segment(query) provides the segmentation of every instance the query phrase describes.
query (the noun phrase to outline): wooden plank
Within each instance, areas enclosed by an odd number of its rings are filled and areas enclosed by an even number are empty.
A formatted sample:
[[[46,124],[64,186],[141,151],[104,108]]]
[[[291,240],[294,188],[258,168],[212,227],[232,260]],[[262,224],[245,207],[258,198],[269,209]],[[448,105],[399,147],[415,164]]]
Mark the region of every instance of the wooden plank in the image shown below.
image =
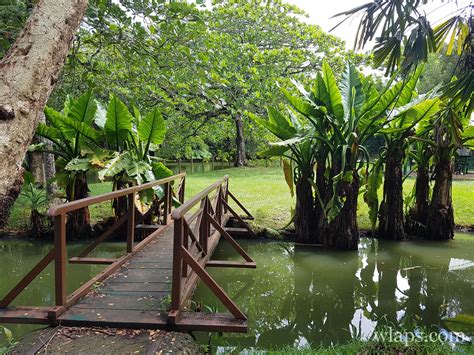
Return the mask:
[[[23,278],[0,302],[0,308],[4,308],[8,307],[11,303],[38,275],[40,273],[54,260],[55,255],[55,251],[53,248],[46,256],[42,258],[35,267],[26,275]]]
[[[112,264],[118,260],[119,259],[113,258],[102,258],[82,257],[73,257],[69,259],[69,263],[74,264],[102,264],[106,265],[108,264]]]
[[[7,323],[30,324],[50,324],[50,321],[48,317],[48,312],[50,308],[46,307],[12,307],[5,309],[0,309],[0,323]]]
[[[248,329],[247,322],[246,320],[236,319],[229,314],[219,313],[188,312],[187,312],[183,312],[181,318],[175,327],[177,330],[196,331],[230,332],[241,333],[246,333]]]
[[[171,281],[167,282],[155,282],[133,283],[124,283],[108,282],[98,289],[106,293],[118,291],[131,292],[146,292],[171,291]]]
[[[137,229],[146,230],[154,230],[158,229],[163,225],[154,224],[150,225],[142,224],[138,224],[134,227]]]
[[[228,194],[234,201],[242,210],[242,211],[246,213],[249,218],[253,219],[253,217],[252,215],[243,205],[231,192],[232,191],[227,191]]]
[[[211,260],[206,263],[206,267],[223,267],[244,268],[248,268],[255,269],[256,267],[256,263],[254,262],[243,262],[225,261],[215,260]]]
[[[170,292],[159,292],[155,293],[132,294],[122,293],[117,293],[110,295],[111,294],[95,297],[86,297],[69,309],[71,310],[84,309],[96,309],[94,310],[108,309],[120,312],[123,310],[135,310],[139,312],[141,311],[164,310],[167,306],[165,301]]]
[[[92,309],[82,309],[79,308],[70,310],[59,318],[61,325],[66,326],[103,326],[120,328],[149,329],[165,329],[167,325],[167,318],[165,312],[153,311],[148,311],[138,312],[134,310],[121,310],[118,313],[117,309],[104,309],[99,311]]]

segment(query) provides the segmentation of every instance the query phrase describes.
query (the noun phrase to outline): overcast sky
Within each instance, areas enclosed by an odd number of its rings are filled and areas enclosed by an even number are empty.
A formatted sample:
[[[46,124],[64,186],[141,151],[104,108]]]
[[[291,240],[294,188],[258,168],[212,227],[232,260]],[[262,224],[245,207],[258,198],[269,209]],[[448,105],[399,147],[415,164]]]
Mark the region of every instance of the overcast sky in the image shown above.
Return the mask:
[[[345,17],[340,17],[332,19],[330,18],[336,14],[369,2],[369,0],[284,0],[287,2],[293,4],[306,11],[309,16],[308,22],[314,24],[318,24],[327,32],[341,21]],[[430,21],[433,25],[451,14],[458,8],[454,2],[446,4],[446,0],[443,5],[440,0],[436,1],[431,1],[423,8],[428,15]],[[358,26],[358,17],[347,21],[331,33],[345,40],[348,49],[352,49],[354,45],[355,34]],[[458,0],[458,7],[467,6],[470,0]]]

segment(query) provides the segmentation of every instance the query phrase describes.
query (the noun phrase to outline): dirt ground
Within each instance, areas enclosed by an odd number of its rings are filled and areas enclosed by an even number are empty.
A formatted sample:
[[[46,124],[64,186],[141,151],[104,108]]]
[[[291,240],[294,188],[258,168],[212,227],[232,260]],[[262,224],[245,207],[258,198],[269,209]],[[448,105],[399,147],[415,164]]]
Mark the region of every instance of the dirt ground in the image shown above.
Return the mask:
[[[26,336],[9,354],[82,354],[86,355],[95,354],[144,354],[148,355],[177,353],[178,354],[204,354],[204,350],[189,334],[177,332],[171,332],[156,330],[142,330],[98,328],[55,327],[57,328],[46,328],[32,333]]]

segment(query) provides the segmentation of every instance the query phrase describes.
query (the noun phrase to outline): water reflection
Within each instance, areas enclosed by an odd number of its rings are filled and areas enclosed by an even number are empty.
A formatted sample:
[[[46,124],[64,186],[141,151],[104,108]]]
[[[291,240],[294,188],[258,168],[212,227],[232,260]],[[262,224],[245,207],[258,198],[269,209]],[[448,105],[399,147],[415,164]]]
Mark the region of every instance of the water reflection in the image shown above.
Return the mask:
[[[407,329],[419,326],[439,328],[443,326],[443,319],[461,313],[474,313],[474,254],[473,242],[465,238],[448,244],[424,243],[394,243],[363,239],[358,253],[325,252],[281,243],[267,243],[241,242],[257,262],[258,270],[210,270],[216,279],[249,316],[249,333],[245,335],[231,334],[212,338],[215,344],[244,347],[279,348],[288,345],[303,346],[346,342],[354,337],[367,337],[385,325],[400,324]],[[194,298],[204,304],[221,306],[204,286],[200,286]],[[223,259],[238,259],[228,245],[222,244],[216,258]],[[198,334],[199,340],[206,342],[206,335]]]

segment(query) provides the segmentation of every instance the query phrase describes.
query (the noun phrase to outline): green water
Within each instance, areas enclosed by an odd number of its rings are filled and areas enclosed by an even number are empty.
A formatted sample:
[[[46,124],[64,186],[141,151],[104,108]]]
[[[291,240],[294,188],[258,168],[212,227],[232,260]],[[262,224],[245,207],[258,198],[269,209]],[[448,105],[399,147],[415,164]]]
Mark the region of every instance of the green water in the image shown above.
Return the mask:
[[[51,250],[51,244],[47,243],[31,242],[11,239],[13,240],[0,240],[0,297],[4,297],[16,284],[25,275],[30,271],[37,262]],[[54,305],[54,268],[52,262],[18,297],[12,305],[32,306]],[[104,265],[87,265],[69,264],[67,267],[67,288],[69,293],[73,291],[103,269]],[[90,255],[98,257],[115,257],[123,254],[125,250],[125,243],[103,243]],[[19,339],[26,333],[38,328],[38,325],[26,325],[2,324],[11,330],[15,338]],[[84,249],[87,244],[79,243],[68,243],[68,257],[76,256]],[[0,346],[5,341],[0,333]]]
[[[239,241],[259,265],[256,270],[208,268],[208,270],[249,317],[249,332],[245,334],[225,334],[221,337],[214,333],[211,339],[216,349],[223,349],[222,345],[237,346],[241,348],[271,348],[289,345],[297,346],[314,345],[345,342],[356,336],[368,337],[377,326],[388,322],[401,323],[407,328],[417,325],[443,327],[443,319],[461,313],[474,314],[474,235],[458,235],[454,241],[447,243],[416,242],[404,243],[378,242],[363,238],[358,252],[337,252],[319,251],[312,248],[296,247],[288,243]],[[36,243],[14,240],[0,240],[0,296],[5,295],[52,247],[48,244]],[[54,271],[51,264],[19,297],[14,303],[21,305],[54,305]],[[104,266],[90,265],[68,265],[68,291],[72,291],[101,270]],[[93,256],[114,257],[122,254],[125,247],[123,243],[103,243]],[[203,305],[220,307],[219,301],[201,284],[193,300]],[[222,260],[238,259],[234,250],[227,243],[220,243],[214,258]],[[8,324],[17,340],[39,326]],[[86,245],[78,243],[68,246],[68,256],[76,256]],[[197,337],[203,344],[209,341],[209,334],[199,333]]]
[[[362,239],[359,252],[331,252],[296,246],[285,243],[239,241],[257,263],[257,270],[209,268],[209,272],[249,317],[249,332],[245,334],[226,334],[222,336],[199,333],[198,340],[206,345],[210,340],[214,351],[224,350],[226,346],[242,348],[279,348],[287,346],[317,346],[321,344],[344,343],[355,337],[367,338],[381,325],[400,324],[406,329],[414,329],[415,325],[443,331],[443,319],[461,313],[474,314],[474,235],[458,235],[454,241],[446,243],[416,242],[396,243]],[[200,285],[194,298],[198,305],[216,307],[224,311],[219,302],[204,285]],[[235,251],[227,244],[221,243],[215,255],[215,259],[226,260],[237,259]]]

